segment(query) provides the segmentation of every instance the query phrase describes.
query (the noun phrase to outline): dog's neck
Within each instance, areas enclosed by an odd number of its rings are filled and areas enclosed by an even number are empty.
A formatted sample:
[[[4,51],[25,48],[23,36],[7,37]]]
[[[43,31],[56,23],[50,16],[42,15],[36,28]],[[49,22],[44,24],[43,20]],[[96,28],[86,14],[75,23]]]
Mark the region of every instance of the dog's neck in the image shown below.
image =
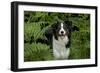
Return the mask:
[[[67,36],[59,36],[57,41],[53,35],[53,42],[56,44],[64,46],[67,44],[68,44],[69,40]]]
[[[70,50],[68,46],[66,49],[66,46],[69,42],[69,40],[67,36],[62,37],[58,37],[58,39],[57,41],[53,35],[53,52],[56,59],[67,59],[69,55]]]
[[[61,50],[62,49],[66,49],[66,46],[69,42],[69,40],[67,36],[62,37],[58,37],[58,39],[57,41],[53,35],[53,48],[56,49]]]

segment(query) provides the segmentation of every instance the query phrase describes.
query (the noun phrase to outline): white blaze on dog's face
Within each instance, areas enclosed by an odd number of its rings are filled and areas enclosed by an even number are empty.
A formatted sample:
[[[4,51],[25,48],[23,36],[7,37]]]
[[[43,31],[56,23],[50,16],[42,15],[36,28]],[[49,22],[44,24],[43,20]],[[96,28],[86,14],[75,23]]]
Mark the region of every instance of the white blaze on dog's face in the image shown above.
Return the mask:
[[[61,27],[59,31],[59,33],[61,36],[65,36],[66,32],[64,29],[64,24],[62,23],[61,22],[60,27]]]

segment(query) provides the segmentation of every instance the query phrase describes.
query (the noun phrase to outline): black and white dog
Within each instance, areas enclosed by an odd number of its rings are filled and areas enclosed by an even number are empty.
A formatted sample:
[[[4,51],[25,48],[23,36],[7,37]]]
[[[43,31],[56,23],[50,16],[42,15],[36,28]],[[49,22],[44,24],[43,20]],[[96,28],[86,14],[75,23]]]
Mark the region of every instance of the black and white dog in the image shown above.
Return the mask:
[[[52,42],[53,54],[54,58],[57,59],[68,59],[68,58],[70,54],[70,48],[71,36],[71,32],[75,30],[79,30],[78,27],[74,26],[73,26],[71,21],[66,21],[62,22],[58,22],[52,25],[50,28],[47,33],[49,34],[46,35],[49,41],[49,43],[52,37],[52,41],[51,42]]]

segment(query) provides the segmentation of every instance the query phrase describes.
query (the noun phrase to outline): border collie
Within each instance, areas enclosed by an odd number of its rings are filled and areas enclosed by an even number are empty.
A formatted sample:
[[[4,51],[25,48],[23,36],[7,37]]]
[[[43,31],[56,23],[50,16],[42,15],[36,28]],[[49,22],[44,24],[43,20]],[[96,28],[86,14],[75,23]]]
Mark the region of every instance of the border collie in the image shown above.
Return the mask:
[[[49,29],[47,33],[50,35],[47,36],[49,41],[50,39],[51,41],[50,37],[51,39],[52,37],[52,44],[53,52],[54,59],[68,59],[68,58],[70,54],[70,46],[71,36],[71,32],[75,30],[79,30],[76,26],[72,26],[72,22],[70,21],[65,21],[63,22],[58,22],[52,25],[50,29]],[[49,42],[51,43],[50,41]]]

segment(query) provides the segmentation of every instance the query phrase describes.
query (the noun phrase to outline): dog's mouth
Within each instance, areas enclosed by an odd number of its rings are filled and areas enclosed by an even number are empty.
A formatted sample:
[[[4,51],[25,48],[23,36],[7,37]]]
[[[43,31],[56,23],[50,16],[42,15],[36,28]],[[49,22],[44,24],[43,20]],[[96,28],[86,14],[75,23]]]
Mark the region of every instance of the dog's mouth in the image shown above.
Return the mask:
[[[66,36],[66,34],[59,34],[59,36]]]
[[[64,39],[66,35],[64,34],[62,34],[58,36],[62,39]]]
[[[62,39],[64,39],[66,35],[62,34],[58,36]]]

